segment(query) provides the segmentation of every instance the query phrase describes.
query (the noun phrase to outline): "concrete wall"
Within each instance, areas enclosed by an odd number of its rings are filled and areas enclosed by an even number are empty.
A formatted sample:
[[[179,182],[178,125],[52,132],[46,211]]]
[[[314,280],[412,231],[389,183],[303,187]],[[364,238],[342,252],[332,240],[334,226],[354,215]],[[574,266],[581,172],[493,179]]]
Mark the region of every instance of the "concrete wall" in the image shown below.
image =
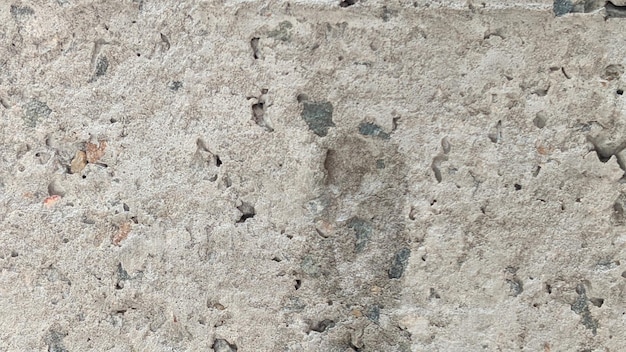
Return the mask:
[[[14,1],[0,5],[0,351],[536,351],[620,351],[624,349],[626,268],[626,194],[623,175],[626,167],[625,56],[624,26],[619,1],[590,10],[591,2],[561,1],[334,1]]]

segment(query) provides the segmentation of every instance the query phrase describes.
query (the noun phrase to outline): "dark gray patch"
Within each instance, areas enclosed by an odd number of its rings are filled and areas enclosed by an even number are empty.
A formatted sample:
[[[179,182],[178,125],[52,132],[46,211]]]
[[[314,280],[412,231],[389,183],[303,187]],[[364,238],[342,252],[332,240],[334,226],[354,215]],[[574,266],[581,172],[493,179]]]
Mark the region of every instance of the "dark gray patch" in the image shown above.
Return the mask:
[[[100,56],[98,60],[96,65],[95,72],[95,77],[99,77],[105,75],[108,69],[109,64],[106,56]]]
[[[27,6],[20,6],[14,4],[10,6],[10,12],[13,18],[17,21],[23,20],[30,16],[34,15],[34,13],[35,13],[33,9]]]
[[[278,27],[268,33],[268,36],[281,41],[286,42],[291,40],[291,29],[293,28],[293,24],[291,22],[287,21],[283,21],[281,22],[280,22]]]
[[[378,159],[376,162],[376,168],[379,169],[384,169],[385,167],[385,161],[382,159]]]
[[[211,348],[216,352],[236,352],[238,349],[236,345],[234,344],[229,343],[227,340],[223,339],[216,339],[213,344]]]
[[[573,3],[569,0],[554,0],[553,7],[553,11],[556,16],[562,16],[566,14],[571,12],[573,8]]]
[[[302,117],[312,131],[317,135],[321,137],[326,136],[330,127],[335,127],[333,120],[332,122],[333,107],[330,102],[313,102],[303,101],[303,110],[301,114]]]
[[[370,237],[372,233],[372,228],[370,224],[366,221],[362,219],[358,218],[353,218],[348,221],[347,226],[355,231],[356,238],[355,249],[356,253],[362,252],[365,247],[369,241]]]
[[[373,305],[368,308],[365,314],[366,317],[370,320],[375,323],[379,323],[380,313],[380,307],[377,305]]]
[[[391,279],[397,279],[401,278],[408,263],[410,255],[410,249],[405,247],[399,250],[394,256],[391,267],[388,272],[388,277]]]
[[[67,333],[62,333],[51,329],[46,339],[48,346],[48,352],[68,352],[64,345],[62,340],[67,336]]]
[[[173,91],[177,91],[181,88],[183,87],[183,83],[180,81],[173,81],[168,84],[168,88]]]
[[[292,296],[288,298],[288,302],[284,305],[283,309],[290,311],[301,311],[305,309],[307,305],[298,297]]]
[[[511,294],[515,297],[516,297],[523,292],[523,284],[518,278],[514,278],[512,279],[508,279],[506,280],[509,285],[511,290]]]
[[[363,135],[378,137],[385,140],[390,138],[389,134],[385,132],[384,131],[381,127],[375,124],[366,122],[362,122],[359,126],[359,133]]]
[[[582,284],[577,284],[576,291],[579,295],[575,302],[571,305],[571,309],[576,313],[582,316],[581,323],[588,329],[592,330],[593,335],[596,335],[598,326],[598,321],[594,319],[591,315],[588,304],[588,300],[586,294],[585,286]]]
[[[24,105],[24,119],[27,126],[31,127],[35,127],[41,119],[48,118],[52,111],[47,104],[36,99],[33,99]]]
[[[382,9],[382,15],[381,17],[384,22],[388,22],[392,17],[396,17],[398,14],[398,10],[388,8],[387,6],[383,6]]]

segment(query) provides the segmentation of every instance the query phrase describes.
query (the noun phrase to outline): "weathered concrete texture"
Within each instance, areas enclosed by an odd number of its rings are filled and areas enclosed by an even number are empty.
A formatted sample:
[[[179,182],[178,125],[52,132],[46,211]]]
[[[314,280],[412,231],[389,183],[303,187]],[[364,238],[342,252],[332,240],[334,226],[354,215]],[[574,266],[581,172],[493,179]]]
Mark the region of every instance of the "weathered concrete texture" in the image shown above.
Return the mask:
[[[622,38],[626,19],[607,15],[607,4],[592,11],[575,11],[576,1],[436,1],[212,2],[143,0],[118,2],[18,0],[0,6],[0,351],[622,351],[626,345],[626,187],[625,46]]]

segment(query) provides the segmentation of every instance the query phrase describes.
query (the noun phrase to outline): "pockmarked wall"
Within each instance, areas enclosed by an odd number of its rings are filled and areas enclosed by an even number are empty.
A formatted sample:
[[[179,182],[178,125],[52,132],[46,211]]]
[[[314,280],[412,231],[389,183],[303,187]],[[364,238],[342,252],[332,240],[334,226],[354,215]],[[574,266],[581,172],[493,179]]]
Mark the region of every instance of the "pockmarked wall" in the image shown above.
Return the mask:
[[[546,1],[156,1],[17,0],[0,3],[0,351],[619,351],[624,350],[626,266],[626,95],[625,3],[564,0]]]

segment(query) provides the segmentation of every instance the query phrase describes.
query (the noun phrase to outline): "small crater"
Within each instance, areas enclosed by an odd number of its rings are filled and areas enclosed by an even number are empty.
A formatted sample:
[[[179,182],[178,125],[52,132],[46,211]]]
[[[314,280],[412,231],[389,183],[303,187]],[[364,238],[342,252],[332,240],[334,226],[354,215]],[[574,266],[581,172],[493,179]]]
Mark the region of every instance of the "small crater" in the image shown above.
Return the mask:
[[[254,59],[262,59],[262,58],[259,45],[260,38],[259,37],[255,37],[251,39],[250,43],[253,53],[253,55]]]
[[[252,204],[246,202],[242,202],[242,204],[236,208],[242,213],[242,214],[239,220],[237,220],[237,223],[242,223],[246,221],[246,220],[254,217],[255,215],[255,210]]]
[[[602,298],[592,298],[588,300],[595,306],[598,307],[602,307],[603,303],[604,303],[604,299]]]
[[[441,298],[439,294],[437,293],[435,289],[431,287],[429,291],[429,298],[432,299],[439,299]]]
[[[295,290],[299,290],[300,289],[302,284],[302,280],[298,279],[295,280],[295,286],[294,284]]]
[[[622,95],[624,94],[624,90],[620,89],[617,89],[616,92],[617,95]]]
[[[522,189],[522,186],[521,185],[516,183],[515,185],[514,183],[514,187],[516,191],[518,191]]]
[[[545,127],[546,126],[547,118],[545,112],[541,111],[539,112],[538,112],[533,120],[533,124],[538,128],[541,129]]]
[[[619,80],[620,78],[624,73],[624,66],[620,64],[611,64],[607,66],[606,66],[602,75],[600,76],[604,79],[610,81],[615,80]]]
[[[340,0],[339,6],[343,8],[351,6],[357,3],[357,0],[342,0],[341,2]]]
[[[310,331],[319,332],[317,333],[322,333],[328,329],[332,328],[335,326],[335,322],[329,319],[325,319],[315,324],[310,327]]]
[[[499,143],[501,140],[502,136],[501,132],[502,126],[502,122],[503,121],[499,120],[488,135],[488,138],[494,143]]]
[[[238,347],[234,344],[229,343],[227,340],[223,339],[215,339],[215,340],[211,347],[212,348],[214,352],[234,352],[238,351]]]
[[[54,180],[55,181],[50,182],[48,186],[48,192],[49,196],[57,196],[64,197],[66,193],[65,189],[62,187],[58,181]]]

